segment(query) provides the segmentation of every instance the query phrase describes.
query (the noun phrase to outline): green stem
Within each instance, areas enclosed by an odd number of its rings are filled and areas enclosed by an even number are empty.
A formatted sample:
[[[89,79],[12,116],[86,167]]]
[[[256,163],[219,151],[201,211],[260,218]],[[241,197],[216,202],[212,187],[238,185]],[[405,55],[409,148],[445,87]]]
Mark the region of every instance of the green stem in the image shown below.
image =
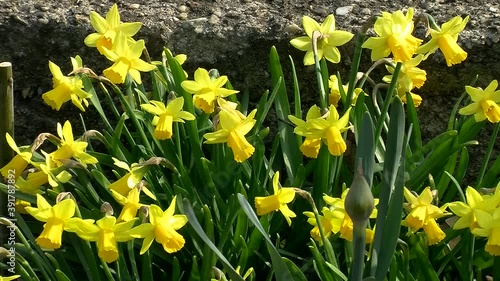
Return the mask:
[[[398,76],[402,66],[402,62],[398,62],[394,71],[392,80],[391,81],[383,107],[381,111],[379,119],[377,123],[374,139],[376,145],[376,147],[379,140],[383,126],[385,122],[386,115],[387,113],[392,100],[394,90],[395,90],[398,79]]]
[[[102,259],[100,259],[102,267],[104,270],[105,276],[106,276],[108,281],[112,281],[116,280],[114,279],[107,263]]]
[[[363,222],[355,221],[353,223],[353,261],[350,274],[349,280],[354,281],[361,281],[363,276],[364,260],[365,253],[366,221]]]
[[[131,119],[139,134],[146,149],[150,151],[154,151],[153,150],[145,133],[139,121],[134,113],[134,111],[122,92],[116,85],[112,84],[111,83],[111,88],[112,86],[114,92],[117,93],[120,100],[125,107],[127,113]]]
[[[362,51],[362,47],[361,47],[365,39],[366,35],[364,32],[360,32],[357,36],[356,40],[353,60],[351,66],[349,77],[349,81],[347,95],[346,104],[343,106],[349,106],[351,103],[355,87],[355,83],[360,63]]]
[[[495,127],[489,142],[485,156],[480,171],[478,179],[476,184],[476,188],[480,188],[482,183],[483,178],[485,174],[487,166],[488,166],[489,160],[491,156],[494,145],[496,141],[497,137],[500,127],[500,123],[496,123]]]
[[[115,105],[113,101],[109,92],[103,83],[99,83],[99,85],[101,89],[104,93],[112,112],[116,119],[116,120],[120,120],[120,114]],[[124,126],[123,128],[125,136],[130,145],[135,146],[135,141],[130,133],[130,132],[127,126]],[[110,132],[113,132],[113,128],[109,124]]]
[[[317,53],[317,42],[320,38],[322,34],[319,31],[315,30],[312,35],[312,45],[315,63],[315,69],[317,81],[319,87],[320,95],[320,105],[322,109],[328,108],[327,107],[327,98],[324,86],[320,63]]]

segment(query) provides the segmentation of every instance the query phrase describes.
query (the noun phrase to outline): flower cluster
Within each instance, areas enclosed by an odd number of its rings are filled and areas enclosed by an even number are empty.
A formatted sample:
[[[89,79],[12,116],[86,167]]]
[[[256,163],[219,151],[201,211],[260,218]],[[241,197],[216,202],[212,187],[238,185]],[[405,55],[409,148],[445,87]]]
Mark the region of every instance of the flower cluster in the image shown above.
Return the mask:
[[[446,211],[447,205],[445,205],[440,208],[432,204],[434,198],[429,187],[425,188],[418,197],[405,187],[404,191],[404,195],[408,203],[406,207],[408,214],[402,224],[409,227],[414,232],[415,232],[423,228],[429,245],[434,245],[443,240],[446,236],[435,220],[450,214]]]
[[[329,235],[340,233],[340,237],[348,241],[353,241],[353,221],[347,213],[344,205],[346,197],[349,191],[349,187],[342,192],[341,198],[332,197],[327,195],[323,195],[323,199],[330,207],[323,207],[322,212],[322,216],[320,216],[321,224],[326,239],[331,236]],[[307,222],[314,226],[310,233],[313,238],[321,244],[322,244],[318,223],[313,212],[303,212],[309,218]],[[366,230],[365,243],[372,243],[374,233],[373,228],[369,227]],[[377,214],[377,209],[374,209],[369,218],[376,218]],[[378,199],[374,199],[374,205],[378,205]]]
[[[466,202],[452,202],[448,204],[450,210],[459,217],[456,221],[453,226],[454,229],[461,229],[468,228],[475,236],[488,238],[487,239],[485,250],[492,255],[496,256],[500,256],[500,182],[491,194],[480,194],[477,190],[470,186],[466,190]]]
[[[435,24],[431,17],[432,26],[428,29],[433,39],[422,45],[423,40],[413,37],[414,25],[414,11],[411,7],[405,14],[400,10],[393,13],[383,12],[377,19],[374,25],[374,31],[379,36],[368,38],[361,47],[372,50],[370,59],[377,61],[388,58],[392,53],[392,62],[402,64],[397,79],[396,92],[406,104],[406,93],[411,95],[415,106],[419,106],[422,100],[420,96],[412,92],[413,89],[422,87],[426,79],[426,71],[416,67],[439,48],[443,52],[448,67],[466,60],[467,54],[457,43],[458,35],[465,27],[468,21],[468,16],[464,20],[459,16],[455,17],[443,24],[441,28]],[[335,21],[333,15],[329,15],[321,25],[307,16],[303,16],[303,26],[307,36],[296,38],[289,42],[299,50],[306,51],[303,64],[308,65],[314,64],[313,47],[313,32],[318,31],[320,35],[316,42],[318,61],[323,57],[332,62],[338,63],[340,59],[340,54],[337,47],[343,45],[352,39],[352,34],[344,31],[335,31]],[[331,78],[330,88],[331,92],[329,102],[336,106],[340,98],[339,89],[335,79]],[[390,63],[386,66],[389,73],[394,74],[395,64]],[[382,81],[389,83],[392,79],[392,75],[387,75]],[[354,92],[353,100],[359,94],[360,90]]]
[[[300,119],[292,115],[288,116],[289,120],[296,126],[294,131],[297,135],[304,136],[305,139],[300,148],[300,149],[305,156],[312,158],[317,158],[322,142],[325,142],[331,155],[336,156],[342,155],[347,149],[346,143],[341,133],[349,129],[348,125],[350,108],[344,113],[341,119],[336,108],[332,103],[325,115],[321,115],[319,107],[313,106],[310,108],[306,116],[306,121]]]

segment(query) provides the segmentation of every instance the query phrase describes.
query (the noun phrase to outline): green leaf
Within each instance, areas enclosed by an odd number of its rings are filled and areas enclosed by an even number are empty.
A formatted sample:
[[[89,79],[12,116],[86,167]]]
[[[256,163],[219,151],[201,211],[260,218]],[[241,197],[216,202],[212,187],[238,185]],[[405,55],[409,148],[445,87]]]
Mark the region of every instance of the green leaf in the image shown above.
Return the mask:
[[[289,56],[290,61],[292,69],[293,82],[294,86],[294,104],[295,108],[294,109],[295,113],[294,116],[300,119],[302,118],[301,98],[299,84],[295,67],[294,62],[291,56]]]
[[[279,89],[275,104],[276,106],[276,113],[278,121],[278,130],[285,167],[289,180],[295,178],[295,172],[297,171],[297,167],[302,163],[302,155],[299,149],[299,144],[294,140],[296,139],[293,132],[293,127],[283,123],[279,120],[288,120],[288,115],[290,115],[290,106],[284,81],[278,84],[278,81],[285,78],[284,77],[279,58],[276,48],[273,46],[270,53],[270,67],[271,77],[274,87]]]
[[[280,255],[269,238],[267,233],[259,221],[257,216],[250,205],[245,197],[240,193],[238,193],[237,196],[243,211],[244,211],[250,220],[265,238],[267,248],[272,261],[274,273],[277,281],[293,280],[290,272],[288,268],[283,261]]]
[[[419,264],[420,272],[425,276],[425,280],[434,281],[438,281],[440,280],[433,268],[433,266],[430,260],[429,261],[429,256],[424,252],[420,244],[421,243],[415,243],[413,249]]]
[[[284,262],[291,274],[294,281],[306,281],[308,280],[305,276],[304,274],[292,261],[285,257],[282,257],[283,262]]]
[[[185,197],[183,201],[184,211],[190,224],[203,241],[204,241],[217,256],[220,260],[230,277],[234,281],[244,281],[241,277],[235,270],[226,258],[208,237],[198,221],[191,204]]]
[[[356,161],[359,161],[361,158],[364,175],[369,186],[372,186],[373,177],[374,157],[374,140],[373,123],[370,114],[367,112],[365,112],[362,119],[361,123],[361,127],[359,131],[358,141],[357,145],[356,154]]]
[[[335,280],[334,275],[333,277],[332,273],[338,274],[336,275],[340,277],[343,275],[341,271],[337,268],[329,263],[326,262],[323,257],[320,253],[314,240],[311,237],[311,246],[309,246],[313,255],[313,258],[314,266],[318,275],[322,281],[331,281]],[[329,267],[331,271],[326,270],[325,265]],[[344,274],[343,280],[346,281],[347,279]]]
[[[420,128],[416,110],[413,99],[410,93],[408,91],[406,94],[407,105],[408,123],[413,125],[412,135],[411,133],[410,143],[411,147],[418,149],[422,147],[421,131]]]
[[[370,275],[375,277],[376,280],[383,280],[391,262],[399,234],[403,200],[404,174],[404,159],[403,140],[405,128],[404,109],[400,99],[396,97],[393,102],[391,110],[389,128],[387,139],[387,149],[385,155],[384,166],[378,206],[377,205],[378,213],[376,221],[376,228],[371,256],[371,266]]]
[[[56,269],[56,275],[57,281],[70,281],[72,280],[68,278],[68,275],[67,277],[65,273],[58,269]]]

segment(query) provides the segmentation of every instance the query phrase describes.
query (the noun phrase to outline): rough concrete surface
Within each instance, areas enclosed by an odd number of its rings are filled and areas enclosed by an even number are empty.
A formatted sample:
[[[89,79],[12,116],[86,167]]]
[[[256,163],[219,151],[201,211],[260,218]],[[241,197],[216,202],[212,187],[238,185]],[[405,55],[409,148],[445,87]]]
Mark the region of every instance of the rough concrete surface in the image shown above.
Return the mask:
[[[51,77],[48,67],[48,60],[55,62],[67,73],[70,69],[69,57],[79,54],[86,65],[100,73],[110,63],[102,56],[95,49],[84,46],[83,40],[92,30],[88,14],[93,10],[104,16],[113,3],[117,2],[123,21],[141,21],[143,26],[136,39],[143,38],[152,57],[158,59],[163,46],[167,46],[176,53],[185,53],[189,57],[185,67],[191,75],[197,67],[217,68],[221,74],[228,75],[235,88],[241,90],[248,89],[256,98],[271,87],[268,72],[268,57],[270,46],[276,45],[286,72],[290,71],[288,55],[292,56],[295,61],[301,82],[304,100],[315,98],[315,84],[311,69],[303,66],[302,61],[304,53],[296,50],[289,44],[289,40],[303,33],[295,27],[301,27],[301,17],[306,14],[321,22],[328,14],[335,14],[337,28],[354,32],[370,17],[382,11],[391,11],[415,6],[415,14],[426,12],[434,16],[439,24],[456,15],[470,15],[470,21],[460,37],[459,42],[468,53],[467,62],[448,68],[441,54],[434,55],[421,66],[428,72],[428,81],[418,92],[424,99],[419,111],[424,136],[428,139],[440,133],[445,129],[450,109],[474,75],[479,74],[478,85],[484,87],[493,79],[500,79],[500,4],[496,1],[469,0],[465,1],[441,0],[430,1],[338,0],[325,1],[315,0],[236,0],[232,1],[214,0],[134,0],[130,1],[64,0],[0,0],[0,61],[11,61],[14,67],[15,85],[16,139],[23,144],[27,144],[41,132],[55,132],[55,122],[63,122],[67,119],[78,120],[78,111],[73,105],[66,105],[57,113],[43,103],[40,95],[51,89]],[[343,58],[341,63],[331,67],[331,72],[347,73],[353,45],[352,43],[340,48]],[[369,51],[365,51],[363,59],[364,71],[369,65]],[[89,128],[99,129],[99,124],[91,122],[87,124]],[[423,26],[419,25],[417,31],[423,32]]]

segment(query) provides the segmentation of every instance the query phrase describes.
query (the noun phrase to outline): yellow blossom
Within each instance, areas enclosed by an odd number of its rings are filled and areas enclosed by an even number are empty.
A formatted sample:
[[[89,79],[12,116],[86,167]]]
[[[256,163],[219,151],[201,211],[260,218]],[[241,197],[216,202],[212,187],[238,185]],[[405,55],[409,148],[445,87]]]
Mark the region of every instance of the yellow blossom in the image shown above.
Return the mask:
[[[412,35],[414,27],[413,18],[413,9],[409,8],[405,16],[402,11],[397,11],[391,14],[387,12],[382,12],[382,16],[377,19],[374,25],[374,30],[379,37],[371,37],[361,46],[364,48],[372,49],[371,58],[374,61],[387,57],[392,52],[395,62],[404,62],[410,60],[422,41]]]
[[[227,83],[228,79],[227,76],[221,76],[215,79],[211,79],[207,70],[202,68],[198,68],[194,74],[194,80],[186,80],[181,83],[182,88],[189,93],[194,94],[193,98],[193,102],[196,107],[201,110],[208,114],[212,113],[214,110],[216,99],[219,97],[226,97],[240,92],[235,90],[230,90],[222,87]]]
[[[140,253],[141,255],[149,249],[154,239],[163,246],[164,250],[168,253],[173,253],[179,251],[185,245],[185,240],[183,236],[176,231],[184,226],[188,220],[185,215],[174,215],[176,204],[176,197],[174,197],[168,209],[163,212],[159,206],[152,204],[149,208],[149,223],[142,224],[134,228],[130,231],[130,235],[135,238],[144,238],[144,239]]]
[[[52,159],[49,154],[42,151],[42,153],[45,157],[45,162],[35,162],[31,163],[39,170],[34,172],[29,173],[25,179],[21,177],[16,181],[16,186],[20,190],[27,193],[36,193],[41,186],[48,183],[54,188],[58,186],[58,181],[62,183],[68,182],[72,178],[71,174],[64,170],[66,167],[57,167],[57,165]]]
[[[334,105],[330,105],[329,111],[325,116],[309,119],[304,126],[305,129],[294,130],[295,133],[310,139],[320,139],[325,140],[331,155],[340,156],[345,152],[347,147],[341,133],[348,129],[349,115],[351,109],[349,108],[341,118],[340,117]],[[300,123],[298,118],[292,117],[289,116],[289,119],[296,124]],[[303,154],[304,150],[302,150]]]
[[[207,133],[203,136],[206,140],[205,143],[210,144],[222,143],[227,142],[228,146],[232,149],[234,156],[234,160],[240,163],[249,158],[256,149],[246,140],[245,135],[252,129],[256,122],[254,118],[257,110],[255,108],[246,118],[242,113],[237,110],[234,110],[221,108],[219,115],[219,123],[215,132],[211,133]]]
[[[147,72],[155,70],[156,66],[143,61],[140,57],[143,51],[145,43],[144,40],[139,40],[128,45],[126,34],[122,33],[118,33],[113,44],[113,48],[112,50],[105,48],[102,49],[103,53],[109,60],[115,63],[111,66],[103,71],[104,76],[112,82],[116,84],[124,83],[128,73],[137,84],[142,84],[140,71]]]
[[[82,141],[74,140],[73,135],[71,123],[67,120],[62,127],[60,123],[57,123],[57,133],[61,140],[60,147],[49,155],[58,165],[62,164],[60,160],[69,159],[73,157],[78,161],[83,164],[95,164],[99,161],[94,157],[86,153],[85,150],[89,143]]]
[[[333,227],[331,232],[335,233],[340,232],[340,237],[348,241],[353,241],[353,221],[347,213],[345,209],[345,199],[349,191],[349,188],[345,189],[341,195],[341,198],[337,198],[326,195],[323,196],[323,200],[332,207],[328,208],[323,208],[323,214],[331,218],[336,218],[331,220],[330,221]],[[370,228],[366,228],[365,243],[372,243],[374,231]],[[374,208],[369,218],[375,218],[378,212],[376,208]],[[374,198],[374,206],[378,205],[379,200]]]
[[[319,215],[325,238],[326,240],[330,237],[332,233],[336,233],[340,231],[341,220],[341,215],[335,214],[335,212],[340,212],[323,206],[322,212],[323,216]],[[303,214],[307,216],[308,218],[307,222],[314,226],[310,233],[311,237],[317,241],[321,245],[323,244],[318,224],[315,216],[313,212],[304,212]]]
[[[295,190],[291,187],[280,187],[279,180],[279,170],[273,175],[273,188],[274,194],[269,196],[263,197],[255,197],[255,206],[257,211],[257,215],[262,216],[274,211],[280,211],[283,215],[287,221],[288,225],[291,225],[291,218],[296,217],[296,214],[288,208],[287,204],[293,200],[295,196]]]
[[[457,43],[458,35],[465,27],[469,19],[469,16],[463,19],[459,16],[456,16],[441,26],[441,28],[434,29],[430,28],[430,33],[432,37],[430,41],[422,45],[417,51],[417,53],[426,54],[426,58],[430,54],[434,53],[438,48],[443,52],[448,67],[466,60],[467,54]]]
[[[111,50],[113,49],[116,38],[119,33],[123,33],[129,41],[133,41],[132,37],[138,32],[141,27],[142,23],[138,22],[124,23],[120,22],[120,13],[119,15],[117,4],[114,4],[104,18],[95,11],[91,11],[90,15],[91,25],[98,32],[88,35],[84,40],[85,44],[90,47],[96,47],[101,54],[104,54],[104,48]]]
[[[411,92],[414,88],[421,88],[426,80],[426,71],[421,69],[417,67],[423,59],[423,55],[419,55],[403,63],[401,69],[398,76],[397,87],[397,91],[398,95],[405,104],[406,102],[406,93],[409,92],[412,96],[414,103],[415,107],[418,107],[421,103],[422,100],[420,96],[415,94]],[[391,65],[385,66],[392,75],[387,75],[383,77],[383,82],[390,83],[393,78],[394,71],[395,67]]]
[[[497,187],[494,195],[481,195],[477,190],[470,186],[468,186],[466,190],[466,203],[458,201],[449,203],[448,208],[460,218],[453,224],[453,229],[458,229],[469,228],[471,231],[480,226],[477,224],[476,212],[477,210],[481,210],[490,213],[492,213],[497,207],[500,202],[500,188]]]
[[[82,220],[79,218],[73,218],[76,206],[74,200],[70,199],[64,200],[52,206],[39,194],[37,194],[37,207],[26,207],[25,210],[31,215],[39,221],[46,222],[44,225],[44,229],[40,235],[36,240],[37,244],[46,249],[57,249],[61,247],[61,240],[63,231],[76,231],[78,223]]]
[[[125,242],[132,239],[128,232],[133,226],[136,220],[131,220],[126,222],[116,223],[116,218],[112,216],[106,216],[95,222],[95,224],[87,222],[82,222],[79,226],[77,233],[78,236],[84,240],[89,241],[97,241],[98,256],[108,263],[115,262],[118,258],[118,253],[117,242]]]
[[[314,31],[319,31],[321,34],[317,42],[317,55],[319,60],[324,57],[329,61],[337,64],[340,60],[341,55],[337,47],[345,44],[352,39],[353,34],[347,31],[335,30],[335,20],[334,15],[329,15],[321,25],[313,19],[307,16],[303,16],[302,23],[307,36],[298,37],[290,41],[291,45],[302,51],[306,51],[304,58],[304,65],[311,65],[315,63],[312,42],[312,36]]]
[[[409,204],[407,206],[408,214],[404,221],[404,224],[411,228],[413,231],[417,231],[422,228],[423,228],[428,238],[428,244],[433,245],[438,243],[445,238],[445,234],[437,224],[435,220],[449,214],[443,210],[448,206],[446,205],[440,208],[432,204],[433,198],[432,193],[429,187],[425,188],[418,197],[414,196],[405,186],[404,191],[404,195]]]
[[[308,110],[306,117],[306,122],[292,115],[288,116],[289,120],[295,125],[294,133],[302,136],[306,135],[310,127],[309,121],[315,119],[320,118],[321,116],[320,110],[318,106],[314,105]],[[316,138],[306,137],[300,147],[301,152],[307,157],[312,158],[317,158],[321,145],[321,138]]]
[[[7,180],[11,180],[16,181],[24,170],[25,170],[29,163],[31,163],[32,153],[23,149],[22,152],[8,132],[5,136],[7,143],[16,154],[13,159],[2,168],[0,170],[1,175]]]
[[[466,91],[470,96],[472,103],[469,105],[460,109],[459,113],[463,115],[469,115],[474,114],[475,122],[480,122],[486,119],[492,123],[496,123],[500,122],[500,90],[496,90],[498,86],[498,80],[493,80],[488,86],[485,90],[469,86],[465,87]]]
[[[143,110],[156,115],[152,121],[152,125],[156,126],[154,132],[154,137],[158,139],[163,140],[171,138],[173,131],[172,126],[173,122],[184,122],[184,120],[194,120],[195,118],[190,112],[184,111],[182,109],[184,103],[184,99],[182,96],[171,101],[167,106],[162,102],[151,100],[150,103],[152,104],[142,104],[141,107]]]
[[[81,111],[85,111],[85,106],[86,108],[89,104],[87,99],[91,97],[91,95],[83,90],[83,83],[80,77],[76,76],[64,76],[61,71],[59,67],[55,64],[49,60],[49,67],[51,72],[53,76],[53,90],[47,92],[42,95],[43,100],[52,108],[58,111],[64,103],[71,100],[74,105],[78,107]]]
[[[0,281],[10,281],[15,280],[21,277],[20,275],[14,275],[6,277],[0,276]]]
[[[118,221],[131,221],[136,217],[138,209],[143,205],[139,203],[140,199],[140,190],[137,188],[132,188],[128,193],[127,197],[123,196],[114,190],[110,189],[111,192],[116,201],[120,203],[123,207],[121,212],[118,218]]]
[[[479,227],[473,229],[472,232],[474,235],[488,238],[485,248],[486,251],[492,255],[496,256],[500,256],[500,208],[495,208],[491,214],[487,212],[482,210],[476,210],[477,223]]]
[[[341,93],[340,91],[338,77],[335,75],[331,75],[329,79],[329,86],[330,90],[329,99],[329,104],[334,106],[337,107],[339,102],[341,98]],[[342,85],[342,86],[344,93],[347,93],[348,89],[348,85]]]
[[[108,186],[109,189],[116,192],[122,196],[127,197],[130,191],[137,186],[144,176],[147,171],[147,167],[136,163],[133,163],[130,167],[128,164],[113,157],[114,163],[117,166],[128,171],[129,172],[118,180]],[[147,195],[151,198],[156,200],[155,196],[145,187],[142,187],[142,189],[145,193]]]

